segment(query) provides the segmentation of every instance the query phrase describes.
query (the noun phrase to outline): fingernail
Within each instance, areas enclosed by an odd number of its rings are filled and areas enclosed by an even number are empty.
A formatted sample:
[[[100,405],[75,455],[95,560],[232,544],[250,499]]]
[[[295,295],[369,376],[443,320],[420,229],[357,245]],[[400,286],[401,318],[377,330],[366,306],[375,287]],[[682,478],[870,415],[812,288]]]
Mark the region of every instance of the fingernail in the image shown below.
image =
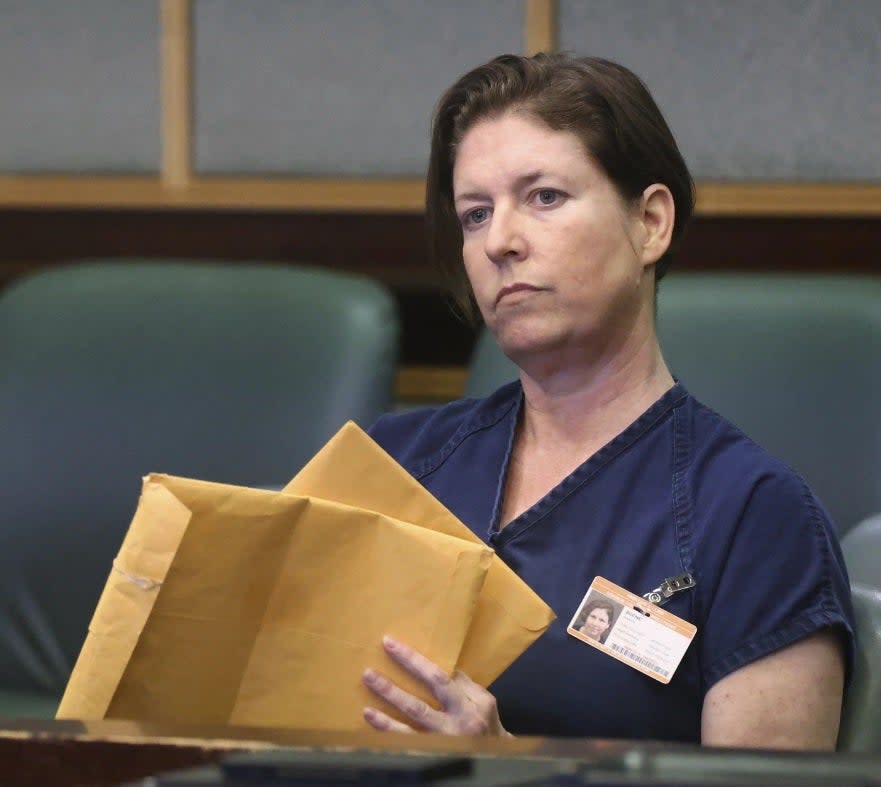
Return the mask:
[[[368,682],[373,682],[377,677],[375,672],[372,669],[368,668],[363,671],[363,679]]]
[[[394,650],[398,649],[398,644],[396,640],[387,635],[384,635],[382,641],[384,647],[390,650]]]

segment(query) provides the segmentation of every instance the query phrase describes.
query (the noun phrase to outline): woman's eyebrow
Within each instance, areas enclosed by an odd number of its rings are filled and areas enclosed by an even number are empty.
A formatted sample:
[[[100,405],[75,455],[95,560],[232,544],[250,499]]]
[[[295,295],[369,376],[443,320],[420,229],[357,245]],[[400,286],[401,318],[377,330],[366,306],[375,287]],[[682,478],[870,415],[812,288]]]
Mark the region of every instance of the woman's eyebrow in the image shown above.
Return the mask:
[[[545,170],[534,170],[516,177],[513,181],[513,186],[516,191],[529,186],[549,175]],[[477,201],[484,201],[489,199],[489,193],[478,191],[468,191],[454,196],[454,203]]]
[[[482,192],[472,191],[459,194],[454,197],[454,203],[458,204],[462,202],[480,202],[488,200],[489,198],[487,194]]]

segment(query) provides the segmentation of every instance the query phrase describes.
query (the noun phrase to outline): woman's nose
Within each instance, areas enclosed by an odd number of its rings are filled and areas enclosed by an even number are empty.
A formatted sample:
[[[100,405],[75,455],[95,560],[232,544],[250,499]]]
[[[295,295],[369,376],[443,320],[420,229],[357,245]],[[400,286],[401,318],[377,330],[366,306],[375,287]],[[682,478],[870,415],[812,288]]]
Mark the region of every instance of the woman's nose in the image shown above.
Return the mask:
[[[524,234],[524,228],[519,216],[515,210],[507,209],[502,209],[498,207],[494,210],[485,239],[485,250],[488,258],[497,263],[502,263],[508,261],[515,261],[522,258],[526,249],[526,240]]]

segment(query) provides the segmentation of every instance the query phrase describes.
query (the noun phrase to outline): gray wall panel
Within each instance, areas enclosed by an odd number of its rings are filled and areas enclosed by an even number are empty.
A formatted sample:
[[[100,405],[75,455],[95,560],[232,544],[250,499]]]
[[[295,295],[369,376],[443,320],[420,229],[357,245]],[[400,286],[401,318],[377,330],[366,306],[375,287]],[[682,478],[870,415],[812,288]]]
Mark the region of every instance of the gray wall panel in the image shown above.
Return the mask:
[[[21,172],[98,170],[123,172],[154,171],[159,167],[158,10],[157,0],[76,0],[4,0],[0,5],[0,99],[3,109],[0,125],[0,170]]]
[[[254,4],[235,0],[198,0],[195,7],[195,168],[202,173],[244,172],[328,175],[422,175],[427,159],[430,112],[440,92],[466,69],[504,51],[523,51],[523,3],[519,0],[370,0],[262,0]]]
[[[652,89],[696,177],[706,179],[881,180],[881,2],[877,0],[651,0],[560,0],[560,48],[615,59],[638,73]]]

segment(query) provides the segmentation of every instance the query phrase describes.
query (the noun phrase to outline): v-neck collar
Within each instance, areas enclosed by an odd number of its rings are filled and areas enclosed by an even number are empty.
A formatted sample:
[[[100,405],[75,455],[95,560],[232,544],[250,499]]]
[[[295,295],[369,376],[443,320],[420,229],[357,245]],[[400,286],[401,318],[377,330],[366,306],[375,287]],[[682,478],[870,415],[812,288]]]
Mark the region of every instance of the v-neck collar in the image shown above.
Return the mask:
[[[538,501],[511,521],[500,531],[498,527],[507,475],[510,465],[517,425],[524,401],[523,387],[519,389],[515,406],[510,409],[508,416],[508,439],[500,474],[487,540],[491,546],[498,548],[516,538],[536,524],[571,494],[593,477],[605,466],[648,432],[672,410],[674,406],[688,395],[685,390],[678,381],[633,422],[621,432],[593,454]]]

